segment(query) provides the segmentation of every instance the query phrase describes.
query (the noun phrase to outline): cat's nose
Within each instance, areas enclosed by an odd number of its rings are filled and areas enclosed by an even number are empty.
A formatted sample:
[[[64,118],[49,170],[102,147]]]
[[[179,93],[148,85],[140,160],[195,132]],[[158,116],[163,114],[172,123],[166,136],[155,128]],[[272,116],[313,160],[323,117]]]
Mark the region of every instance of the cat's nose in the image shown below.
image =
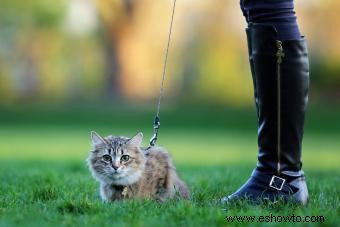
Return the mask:
[[[113,169],[116,170],[119,168],[118,166],[114,165],[112,165]]]

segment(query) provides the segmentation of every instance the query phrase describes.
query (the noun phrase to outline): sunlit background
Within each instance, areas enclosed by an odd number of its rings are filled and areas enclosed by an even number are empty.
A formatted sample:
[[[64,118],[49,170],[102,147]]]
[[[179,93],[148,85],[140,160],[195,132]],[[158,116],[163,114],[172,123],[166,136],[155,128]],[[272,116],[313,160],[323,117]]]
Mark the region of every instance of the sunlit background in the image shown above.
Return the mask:
[[[75,159],[83,162],[89,149],[89,130],[96,129],[99,133],[131,135],[137,131],[144,131],[148,140],[152,132],[152,122],[158,95],[171,13],[172,1],[138,0],[35,0],[31,1],[1,0],[0,13],[0,157],[6,159],[13,159],[13,153],[19,154],[14,159]],[[199,164],[247,163],[254,164],[256,160],[256,120],[253,102],[253,90],[248,62],[246,38],[244,30],[246,26],[237,1],[205,0],[178,0],[176,10],[165,85],[165,97],[162,104],[162,122],[160,143],[169,148],[177,162]],[[307,121],[304,159],[308,169],[339,169],[340,107],[340,45],[339,38],[340,2],[336,0],[297,0],[296,7],[300,29],[309,42],[311,66],[311,103]]]

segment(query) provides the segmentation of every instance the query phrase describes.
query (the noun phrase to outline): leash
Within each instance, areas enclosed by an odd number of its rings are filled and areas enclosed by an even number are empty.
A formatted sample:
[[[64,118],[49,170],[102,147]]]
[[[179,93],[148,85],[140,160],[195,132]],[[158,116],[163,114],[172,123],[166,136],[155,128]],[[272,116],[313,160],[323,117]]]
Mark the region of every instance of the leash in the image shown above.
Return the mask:
[[[154,119],[154,125],[153,123],[154,133],[151,139],[150,140],[150,144],[149,148],[155,145],[158,138],[158,133],[160,126],[160,119],[159,114],[160,116],[160,111],[161,101],[163,96],[164,90],[164,83],[166,72],[166,68],[168,59],[168,55],[171,38],[173,23],[174,16],[176,4],[176,0],[174,0],[173,3],[172,14],[171,18],[170,27],[168,35],[167,45],[165,53],[165,57],[164,61],[162,77],[160,90],[157,107],[156,115]]]

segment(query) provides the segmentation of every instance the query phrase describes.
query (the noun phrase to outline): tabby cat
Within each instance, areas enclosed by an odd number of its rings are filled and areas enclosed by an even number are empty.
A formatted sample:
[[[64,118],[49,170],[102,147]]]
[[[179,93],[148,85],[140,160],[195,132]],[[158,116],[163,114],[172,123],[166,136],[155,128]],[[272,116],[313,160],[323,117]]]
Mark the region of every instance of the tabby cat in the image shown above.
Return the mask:
[[[177,195],[182,198],[189,198],[189,191],[186,185],[178,176],[167,151],[160,147],[155,146],[148,149],[142,149],[141,147],[143,136],[142,132],[137,134],[131,138],[110,135],[104,138],[97,133],[93,131],[91,133],[92,149],[87,160],[89,168],[94,178],[100,182],[100,194],[102,199],[109,202],[112,201],[133,198],[152,198],[160,201],[164,201]]]

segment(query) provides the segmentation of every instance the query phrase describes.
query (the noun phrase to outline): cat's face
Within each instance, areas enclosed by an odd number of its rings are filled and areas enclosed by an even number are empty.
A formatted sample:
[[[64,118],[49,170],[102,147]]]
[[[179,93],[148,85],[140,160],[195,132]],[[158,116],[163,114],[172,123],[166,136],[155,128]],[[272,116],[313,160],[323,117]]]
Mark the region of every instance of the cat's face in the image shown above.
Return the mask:
[[[117,185],[128,185],[137,181],[140,177],[144,168],[145,160],[143,152],[140,148],[143,137],[143,133],[139,133],[130,139],[125,137],[119,137],[109,136],[104,138],[95,132],[91,132],[91,137],[93,149],[90,153],[88,160],[88,164],[94,177],[101,182]]]

